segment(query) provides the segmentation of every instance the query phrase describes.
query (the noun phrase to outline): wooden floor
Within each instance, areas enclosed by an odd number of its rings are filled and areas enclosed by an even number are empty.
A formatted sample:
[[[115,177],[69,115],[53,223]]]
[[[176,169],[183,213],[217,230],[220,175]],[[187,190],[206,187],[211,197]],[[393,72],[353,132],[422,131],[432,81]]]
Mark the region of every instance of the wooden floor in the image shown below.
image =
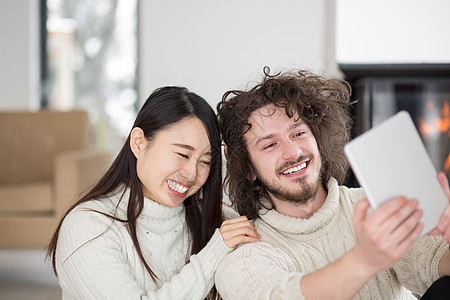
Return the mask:
[[[42,300],[54,300],[61,299],[61,291],[56,278],[53,274],[49,263],[45,261],[44,251],[36,250],[4,250],[0,249],[0,300],[23,300],[27,299]]]

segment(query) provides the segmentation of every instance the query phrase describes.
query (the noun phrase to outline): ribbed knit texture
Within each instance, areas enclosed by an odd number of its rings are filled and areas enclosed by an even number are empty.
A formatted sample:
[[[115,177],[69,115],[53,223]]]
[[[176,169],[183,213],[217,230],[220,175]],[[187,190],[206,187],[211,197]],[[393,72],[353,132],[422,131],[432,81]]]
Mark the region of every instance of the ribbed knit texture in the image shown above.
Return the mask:
[[[283,215],[274,210],[262,210],[259,217],[255,222],[256,228],[262,237],[258,243],[241,245],[223,260],[216,273],[216,287],[224,299],[305,299],[299,286],[302,276],[324,267],[340,258],[355,245],[355,237],[351,222],[355,203],[364,196],[363,189],[351,189],[338,185],[336,180],[331,178],[328,184],[328,196],[323,206],[309,219],[300,219]],[[422,294],[432,282],[438,278],[437,265],[444,252],[447,245],[441,238],[424,237],[419,240],[393,269],[382,271],[368,281],[354,299],[417,299],[403,286]]]
[[[214,274],[218,264],[232,249],[228,248],[217,230],[205,248],[199,253],[190,257],[190,263],[186,264],[189,258],[190,242],[185,224],[185,213],[184,206],[174,207],[166,207],[146,198],[143,211],[138,220],[138,236],[145,259],[159,279],[154,283],[135,250],[126,225],[91,210],[96,210],[125,219],[129,194],[127,189],[121,201],[117,207],[121,192],[107,200],[91,201],[81,205],[67,215],[60,232],[56,255],[56,262],[60,285],[63,292],[63,299],[203,299],[213,286]]]

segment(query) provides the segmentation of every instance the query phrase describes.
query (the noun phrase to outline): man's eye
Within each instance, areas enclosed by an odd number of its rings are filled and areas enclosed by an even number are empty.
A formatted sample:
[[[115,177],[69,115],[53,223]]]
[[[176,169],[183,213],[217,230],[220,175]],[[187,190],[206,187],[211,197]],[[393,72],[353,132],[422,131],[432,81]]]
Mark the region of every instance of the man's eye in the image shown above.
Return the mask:
[[[182,153],[177,153],[178,155],[184,158],[189,158],[188,155],[186,155]]]
[[[271,143],[267,145],[263,148],[264,150],[272,148],[274,145],[275,147],[275,143]]]
[[[300,132],[298,132],[294,134],[294,137],[298,137],[304,134],[306,132],[302,131]]]

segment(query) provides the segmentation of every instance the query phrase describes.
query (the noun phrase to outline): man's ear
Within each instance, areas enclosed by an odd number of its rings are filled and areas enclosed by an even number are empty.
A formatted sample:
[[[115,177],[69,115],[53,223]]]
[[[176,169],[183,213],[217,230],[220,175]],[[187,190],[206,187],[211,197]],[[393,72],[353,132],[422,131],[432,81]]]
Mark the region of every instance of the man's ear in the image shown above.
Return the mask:
[[[145,142],[146,140],[144,133],[142,129],[138,127],[136,127],[132,129],[130,136],[130,147],[135,157],[136,157],[137,159],[144,149],[146,144]]]
[[[254,169],[253,165],[251,165],[251,169],[249,174],[247,175],[247,179],[252,182],[254,182],[257,178],[257,174]]]
[[[225,159],[228,159],[228,148],[226,144],[224,146],[224,153]]]
[[[255,170],[254,172],[253,167],[251,167],[251,171],[250,172],[247,176],[247,179],[252,182],[256,180],[257,176]],[[228,158],[228,147],[225,143],[224,148],[224,155],[227,160]]]

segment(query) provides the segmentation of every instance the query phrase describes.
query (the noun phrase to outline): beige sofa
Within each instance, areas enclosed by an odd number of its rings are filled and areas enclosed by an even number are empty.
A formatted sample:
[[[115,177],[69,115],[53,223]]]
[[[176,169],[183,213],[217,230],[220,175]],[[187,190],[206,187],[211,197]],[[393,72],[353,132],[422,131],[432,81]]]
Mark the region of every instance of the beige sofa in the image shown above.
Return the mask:
[[[83,111],[58,112],[54,111],[41,111],[39,112],[0,112],[0,248],[45,248],[63,213],[87,188],[91,186],[104,174],[110,163],[110,156],[108,152],[92,150],[90,126],[87,113]]]

